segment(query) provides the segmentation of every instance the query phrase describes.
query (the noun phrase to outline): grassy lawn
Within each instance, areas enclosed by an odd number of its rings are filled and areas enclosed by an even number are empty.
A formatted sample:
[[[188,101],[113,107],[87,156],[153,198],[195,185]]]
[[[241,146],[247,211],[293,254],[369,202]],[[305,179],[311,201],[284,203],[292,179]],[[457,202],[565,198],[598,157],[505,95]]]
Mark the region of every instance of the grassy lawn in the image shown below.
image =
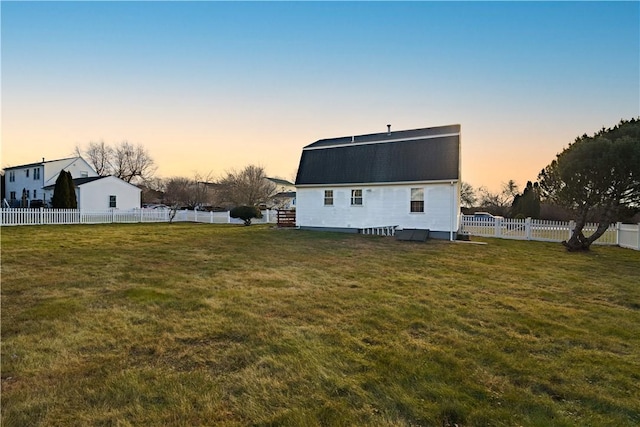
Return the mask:
[[[640,423],[640,252],[612,247],[595,247],[587,254],[568,254],[560,244],[486,239],[487,245],[440,242],[413,243],[380,237],[272,229],[266,226],[136,224],[128,225],[4,227],[1,231],[2,280],[1,323],[2,426],[161,426],[168,425],[409,426],[632,426]]]

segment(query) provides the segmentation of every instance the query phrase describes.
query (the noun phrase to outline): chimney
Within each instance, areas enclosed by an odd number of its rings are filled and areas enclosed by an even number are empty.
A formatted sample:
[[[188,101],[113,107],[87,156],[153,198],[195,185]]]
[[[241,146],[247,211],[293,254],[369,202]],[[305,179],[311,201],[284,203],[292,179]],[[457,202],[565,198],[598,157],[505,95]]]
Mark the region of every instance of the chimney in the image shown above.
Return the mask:
[[[387,134],[390,135],[391,133],[391,124],[387,124]]]

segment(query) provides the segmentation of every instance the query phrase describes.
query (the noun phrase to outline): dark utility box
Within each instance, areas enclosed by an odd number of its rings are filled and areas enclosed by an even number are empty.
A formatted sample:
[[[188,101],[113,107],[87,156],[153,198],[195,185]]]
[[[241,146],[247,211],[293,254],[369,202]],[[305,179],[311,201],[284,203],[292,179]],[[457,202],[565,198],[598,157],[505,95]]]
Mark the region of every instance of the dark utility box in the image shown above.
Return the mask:
[[[404,230],[399,230],[395,232],[396,240],[405,241],[417,241],[422,242],[426,241],[429,237],[429,229],[402,229]]]

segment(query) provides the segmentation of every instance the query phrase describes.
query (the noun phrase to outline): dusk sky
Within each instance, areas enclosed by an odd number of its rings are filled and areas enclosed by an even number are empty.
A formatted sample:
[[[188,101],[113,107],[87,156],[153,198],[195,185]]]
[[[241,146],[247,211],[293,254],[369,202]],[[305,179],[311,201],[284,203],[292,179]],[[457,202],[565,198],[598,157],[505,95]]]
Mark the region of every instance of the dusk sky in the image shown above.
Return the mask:
[[[269,175],[293,180],[303,147],[319,139],[382,132],[389,123],[394,131],[452,124],[462,125],[462,179],[477,187],[483,185],[495,190],[511,178],[523,186],[578,136],[617,124],[619,120],[640,116],[640,2],[400,2],[1,2],[1,123],[2,167],[71,156],[76,146],[102,140],[111,145],[124,140],[145,146],[156,162],[159,176],[193,176],[194,171],[219,177],[229,170],[252,164],[263,166]]]

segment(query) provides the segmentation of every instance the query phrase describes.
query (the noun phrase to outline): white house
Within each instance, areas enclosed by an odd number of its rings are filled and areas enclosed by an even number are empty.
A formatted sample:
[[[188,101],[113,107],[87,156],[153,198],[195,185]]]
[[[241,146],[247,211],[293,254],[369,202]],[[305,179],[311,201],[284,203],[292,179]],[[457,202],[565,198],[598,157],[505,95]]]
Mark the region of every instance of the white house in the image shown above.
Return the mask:
[[[295,209],[296,199],[295,184],[283,179],[277,178],[271,178],[264,178],[276,186],[276,194],[272,198],[270,206],[277,209]]]
[[[103,177],[97,176],[96,177],[76,178],[73,181],[76,191],[76,196],[78,203],[78,209],[85,211],[100,211],[112,209],[127,210],[135,209],[141,207],[141,189],[119,178],[112,176],[107,176]],[[55,184],[44,188],[49,199],[52,197]]]
[[[48,161],[43,160],[40,162],[5,168],[5,183],[6,199],[3,203],[4,206],[19,207],[23,200],[29,206],[36,201],[46,205],[50,202],[50,196],[47,198],[44,193],[43,188],[54,184],[61,170],[65,170],[71,173],[73,178],[80,178],[97,177],[98,175],[94,169],[81,157],[70,158]]]
[[[387,132],[319,140],[303,148],[296,181],[296,225],[303,229],[315,229],[354,232],[369,228],[395,226],[399,229],[412,229],[429,230],[430,238],[455,239],[458,228],[460,183],[460,125],[444,126],[391,132],[389,125]]]

